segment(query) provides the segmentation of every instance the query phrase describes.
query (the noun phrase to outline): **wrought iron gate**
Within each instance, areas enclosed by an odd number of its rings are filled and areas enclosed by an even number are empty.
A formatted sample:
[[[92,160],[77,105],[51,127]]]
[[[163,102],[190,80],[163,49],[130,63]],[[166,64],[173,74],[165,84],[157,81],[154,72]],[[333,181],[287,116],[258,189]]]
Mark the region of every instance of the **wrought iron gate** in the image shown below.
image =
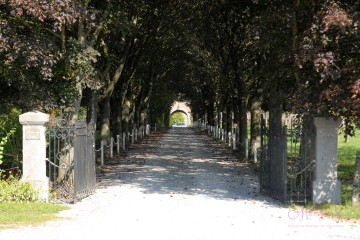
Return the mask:
[[[271,195],[271,184],[270,177],[271,173],[270,164],[270,158],[268,150],[269,143],[268,139],[269,135],[268,128],[268,120],[266,114],[262,114],[261,119],[261,138],[260,157],[260,191],[265,194],[267,195]]]
[[[314,135],[315,131],[311,127],[311,121],[303,122],[303,117],[291,115],[283,119],[285,125],[280,136],[282,135],[280,144],[273,144],[269,141],[270,135],[267,115],[262,116],[261,128],[262,134],[261,133],[260,170],[260,191],[265,194],[273,197],[287,203],[294,204],[292,203],[304,204],[311,201],[312,193],[312,184],[314,168]]]
[[[315,161],[315,128],[314,130],[312,119],[308,120],[299,116],[293,116],[288,121],[288,125],[286,137],[287,147],[286,155],[287,163],[287,168],[286,201],[290,203],[296,203],[305,204],[312,200],[312,182],[314,177]]]
[[[95,143],[94,130],[92,126],[82,122],[77,122],[73,125],[69,125],[67,120],[62,119],[55,119],[50,122],[48,130],[48,138],[47,159],[48,161],[47,172],[50,182],[50,188],[52,197],[59,201],[74,202],[91,194],[95,188],[96,184],[95,157]]]

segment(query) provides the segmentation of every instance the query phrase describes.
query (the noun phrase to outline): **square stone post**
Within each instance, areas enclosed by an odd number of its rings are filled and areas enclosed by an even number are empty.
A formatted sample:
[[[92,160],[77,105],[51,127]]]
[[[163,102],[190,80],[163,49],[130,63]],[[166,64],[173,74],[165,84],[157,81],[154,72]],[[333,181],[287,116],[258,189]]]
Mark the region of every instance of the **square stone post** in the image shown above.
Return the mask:
[[[356,156],[355,168],[355,172],[353,184],[352,199],[352,204],[353,206],[357,206],[359,205],[359,201],[360,183],[360,151],[357,151]]]
[[[319,117],[314,117],[314,124],[316,129],[315,152],[315,179],[313,182],[313,202],[316,204],[328,203],[341,204],[341,184],[337,178],[337,158],[338,136],[338,129],[341,123],[341,119],[336,120]]]
[[[49,180],[46,174],[46,128],[45,124],[49,122],[49,115],[39,112],[28,112],[19,116],[19,120],[23,127],[23,173],[21,181],[31,183],[39,192],[39,197],[41,201],[48,202],[49,196]]]

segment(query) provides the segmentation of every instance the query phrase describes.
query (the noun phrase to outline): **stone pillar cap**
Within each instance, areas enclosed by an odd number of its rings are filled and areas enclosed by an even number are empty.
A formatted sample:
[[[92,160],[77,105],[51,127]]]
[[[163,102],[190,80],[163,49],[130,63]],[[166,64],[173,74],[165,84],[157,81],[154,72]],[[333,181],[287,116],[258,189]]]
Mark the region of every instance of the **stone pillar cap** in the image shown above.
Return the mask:
[[[49,115],[38,111],[31,111],[20,115],[19,118],[19,122],[23,125],[44,125],[44,124],[49,122]]]
[[[341,124],[342,120],[341,118],[332,118],[318,117],[314,117],[314,125],[317,126],[337,126],[337,127]]]

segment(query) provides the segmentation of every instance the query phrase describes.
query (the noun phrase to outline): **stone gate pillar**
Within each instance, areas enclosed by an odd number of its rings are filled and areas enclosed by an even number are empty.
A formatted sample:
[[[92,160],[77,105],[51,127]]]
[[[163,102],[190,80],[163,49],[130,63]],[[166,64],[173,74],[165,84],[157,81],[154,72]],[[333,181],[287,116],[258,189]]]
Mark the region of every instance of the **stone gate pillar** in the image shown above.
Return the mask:
[[[49,197],[49,180],[46,175],[46,129],[45,124],[49,122],[49,115],[39,112],[28,112],[19,116],[19,120],[23,127],[23,173],[21,181],[28,182],[32,184],[39,192],[39,196],[40,200],[47,202]]]
[[[313,182],[313,202],[317,204],[328,203],[341,204],[341,184],[337,178],[337,158],[338,136],[338,129],[341,123],[341,119],[335,120],[330,118],[314,117],[314,124],[316,129],[315,152],[315,179]]]

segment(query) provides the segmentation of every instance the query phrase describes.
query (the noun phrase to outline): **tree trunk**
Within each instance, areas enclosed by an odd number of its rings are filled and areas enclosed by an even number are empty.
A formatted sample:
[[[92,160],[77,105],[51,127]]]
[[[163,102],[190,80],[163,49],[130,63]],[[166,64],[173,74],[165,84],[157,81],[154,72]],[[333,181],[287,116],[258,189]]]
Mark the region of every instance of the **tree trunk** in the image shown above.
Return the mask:
[[[122,109],[121,108],[120,100],[119,98],[114,96],[114,97],[111,98],[111,102],[112,118],[112,124],[113,136],[114,138],[117,134],[118,135],[122,136],[122,117],[121,113]]]
[[[91,124],[95,127],[93,128],[96,129],[97,119],[97,108],[98,102],[97,93],[93,91],[90,91],[90,95],[86,104],[87,106],[87,113],[86,120],[87,124]]]
[[[275,86],[271,86],[270,95],[269,118],[269,143],[270,165],[270,185],[271,191],[274,196],[283,196],[284,192],[284,187],[286,175],[284,171],[284,166],[286,159],[284,159],[284,151],[286,151],[284,141],[284,137],[282,119],[282,103],[283,105],[282,96],[282,91]]]
[[[242,157],[246,157],[247,146],[246,142],[248,141],[248,132],[247,113],[247,100],[243,98],[241,101],[240,105],[239,114],[240,112],[239,127],[239,136],[240,144],[239,148],[240,154]]]
[[[72,165],[72,161],[74,161],[74,144],[73,139],[68,139],[71,141],[67,141],[63,147],[62,145],[62,151],[60,151],[66,154],[61,155],[60,159],[59,160],[61,166],[68,166],[65,168],[59,168],[58,182],[59,181],[66,181],[68,184],[73,185],[73,176],[74,172],[73,172],[71,167],[70,166]],[[71,111],[64,113],[63,119],[64,117],[66,121],[67,119],[67,125],[69,126],[65,126],[63,127],[68,127],[70,129],[74,127],[78,119],[78,115],[80,110],[83,89],[80,83],[79,82],[76,86],[78,94],[78,98],[74,100],[73,104],[73,108]]]
[[[135,117],[136,105],[134,101],[133,96],[130,100],[131,105],[130,108],[129,121],[130,131],[131,131],[135,129],[136,129]]]
[[[229,132],[233,131],[232,130],[232,110],[228,105],[227,107],[227,111],[226,109],[227,115],[227,129],[225,129]]]
[[[262,102],[258,96],[257,96],[252,99],[251,106],[251,125],[250,129],[251,135],[251,149],[250,153],[253,158],[256,150],[260,148],[261,142],[260,143],[261,137],[261,106]]]
[[[140,125],[142,126],[146,126],[147,122],[148,114],[149,110],[149,106],[145,104],[143,108],[141,109],[140,114]]]
[[[122,120],[123,130],[127,135],[129,132],[129,122],[130,116],[129,118],[130,112],[130,110],[131,104],[129,100],[125,100],[125,102],[122,107]],[[126,144],[128,145],[129,143],[129,139],[126,139]]]
[[[225,130],[223,131],[228,131],[228,117],[229,119],[227,109],[226,107],[225,110],[223,111],[222,124],[222,128]]]
[[[101,140],[106,142],[104,143],[107,145],[111,144],[110,143],[110,139],[111,135],[110,130],[110,117],[111,113],[110,102],[110,97],[105,97],[100,103],[100,118],[101,132],[100,130]],[[108,148],[105,148],[105,155],[108,156],[109,156],[110,152]]]

